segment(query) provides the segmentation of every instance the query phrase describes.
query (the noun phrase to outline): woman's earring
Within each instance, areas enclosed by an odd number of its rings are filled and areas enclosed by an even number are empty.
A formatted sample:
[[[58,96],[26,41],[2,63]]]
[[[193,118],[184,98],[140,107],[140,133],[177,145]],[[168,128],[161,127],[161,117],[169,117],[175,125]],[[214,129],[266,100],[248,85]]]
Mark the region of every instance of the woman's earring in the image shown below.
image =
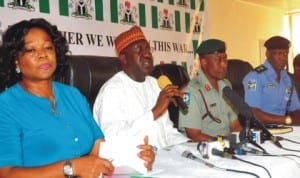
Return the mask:
[[[19,68],[16,68],[16,73],[19,74],[21,72]]]

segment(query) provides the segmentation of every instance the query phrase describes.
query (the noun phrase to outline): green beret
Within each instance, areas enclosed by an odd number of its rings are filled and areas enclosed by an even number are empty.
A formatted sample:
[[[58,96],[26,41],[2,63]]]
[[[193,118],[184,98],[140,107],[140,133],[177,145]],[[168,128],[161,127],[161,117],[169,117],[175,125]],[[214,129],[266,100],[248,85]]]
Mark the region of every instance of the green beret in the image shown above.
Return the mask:
[[[289,49],[290,45],[290,41],[283,37],[279,36],[274,36],[270,38],[264,43],[264,45],[268,50],[275,49]]]
[[[199,46],[196,52],[197,52],[199,56],[202,55],[218,53],[221,53],[225,52],[226,48],[225,46],[225,42],[222,41],[217,39],[207,39],[209,40],[202,41],[202,42]]]

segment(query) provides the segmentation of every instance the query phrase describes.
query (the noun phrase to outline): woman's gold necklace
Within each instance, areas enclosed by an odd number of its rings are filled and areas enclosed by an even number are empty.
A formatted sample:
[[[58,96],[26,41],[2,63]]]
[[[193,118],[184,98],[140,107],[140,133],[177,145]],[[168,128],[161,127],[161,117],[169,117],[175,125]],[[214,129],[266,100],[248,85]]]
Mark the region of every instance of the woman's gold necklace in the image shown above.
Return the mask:
[[[56,102],[54,97],[53,96],[53,101],[50,100],[51,104],[51,112],[54,114],[56,114]]]
[[[52,96],[48,98],[48,97],[45,97],[41,95],[37,94],[28,88],[25,84],[21,84],[22,88],[29,93],[36,96],[43,98],[47,98],[49,101],[50,99],[51,106],[51,110],[52,114],[54,114],[55,116],[56,112],[56,102],[54,97],[52,93]]]

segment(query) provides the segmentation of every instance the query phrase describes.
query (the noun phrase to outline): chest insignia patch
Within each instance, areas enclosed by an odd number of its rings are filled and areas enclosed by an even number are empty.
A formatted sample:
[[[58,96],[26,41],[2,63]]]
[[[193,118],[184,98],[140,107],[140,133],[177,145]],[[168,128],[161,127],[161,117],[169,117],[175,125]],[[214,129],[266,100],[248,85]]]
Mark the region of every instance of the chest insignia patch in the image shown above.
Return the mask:
[[[290,99],[292,91],[292,89],[293,88],[290,87],[286,88],[285,93],[286,91],[286,100],[288,101]]]
[[[183,100],[188,106],[190,104],[191,96],[190,98],[190,93],[189,92],[185,92],[184,97],[183,95]]]
[[[248,90],[255,91],[256,91],[256,80],[249,80],[248,83]]]

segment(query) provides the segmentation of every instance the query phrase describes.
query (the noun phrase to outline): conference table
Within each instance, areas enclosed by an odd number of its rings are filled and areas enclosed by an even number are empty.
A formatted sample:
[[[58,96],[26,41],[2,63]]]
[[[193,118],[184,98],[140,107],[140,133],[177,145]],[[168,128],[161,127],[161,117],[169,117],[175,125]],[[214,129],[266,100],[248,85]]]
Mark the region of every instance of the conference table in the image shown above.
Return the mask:
[[[300,178],[300,144],[289,141],[293,141],[300,142],[300,127],[293,127],[293,131],[289,133],[277,135],[290,140],[279,141],[284,148],[295,150],[298,151],[288,151],[278,147],[270,141],[263,141],[265,142],[259,145],[264,148],[268,153],[275,156],[266,156],[250,154],[244,155],[234,155],[243,160],[257,164],[256,166],[239,160],[215,156],[209,159],[203,159],[200,153],[197,149],[197,143],[185,143],[164,149],[158,150],[153,167],[153,170],[143,175],[135,172],[128,174],[116,174],[111,177],[130,177],[134,178],[138,177],[177,178],[245,178],[251,178],[255,177],[266,178],[270,177],[275,178]],[[187,150],[189,151],[194,155],[200,159],[198,160],[194,160],[183,157],[182,153]],[[246,174],[241,171],[245,171],[254,174]],[[241,172],[233,172],[227,170],[236,170]]]

